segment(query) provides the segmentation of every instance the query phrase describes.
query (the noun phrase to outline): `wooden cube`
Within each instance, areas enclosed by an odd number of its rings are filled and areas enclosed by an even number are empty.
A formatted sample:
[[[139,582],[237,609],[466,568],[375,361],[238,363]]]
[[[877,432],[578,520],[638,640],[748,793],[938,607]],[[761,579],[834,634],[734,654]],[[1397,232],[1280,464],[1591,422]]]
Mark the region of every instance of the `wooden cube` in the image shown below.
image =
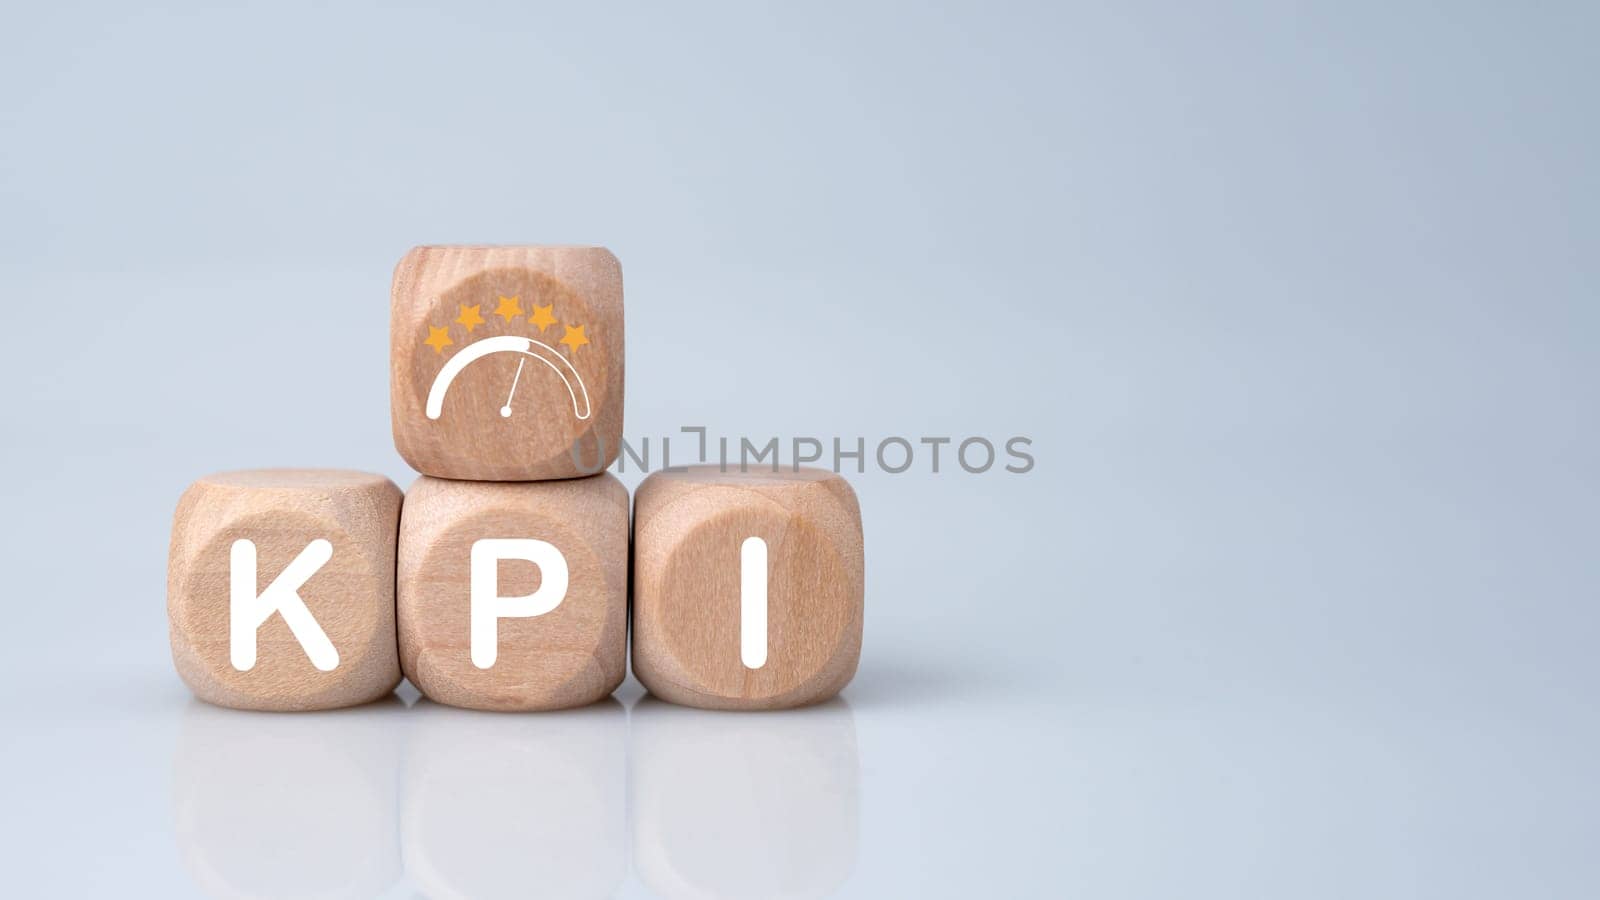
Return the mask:
[[[174,519],[168,567],[168,613],[172,651],[178,673],[199,698],[222,706],[264,710],[315,710],[355,705],[388,695],[401,677],[395,643],[394,568],[401,495],[394,483],[379,475],[348,471],[284,469],[223,473],[199,479],[182,494]]]
[[[605,474],[591,478],[529,483],[491,483],[419,478],[408,491],[402,515],[398,553],[397,608],[401,662],[407,678],[430,699],[449,705],[490,710],[545,710],[588,704],[609,695],[620,684],[625,670],[627,618],[628,493],[615,477]]]
[[[493,481],[521,481],[568,478],[597,473],[617,457],[622,435],[624,366],[622,281],[619,263],[607,249],[595,247],[490,247],[442,246],[415,248],[401,260],[394,274],[391,309],[391,415],[396,446],[403,459],[420,472],[437,477]]]
[[[633,560],[633,666],[636,677],[656,696],[678,704],[717,709],[773,709],[811,704],[837,695],[856,671],[862,638],[864,566],[860,511],[855,495],[843,477],[823,470],[724,472],[712,465],[681,472],[660,471],[645,480],[636,494]]]

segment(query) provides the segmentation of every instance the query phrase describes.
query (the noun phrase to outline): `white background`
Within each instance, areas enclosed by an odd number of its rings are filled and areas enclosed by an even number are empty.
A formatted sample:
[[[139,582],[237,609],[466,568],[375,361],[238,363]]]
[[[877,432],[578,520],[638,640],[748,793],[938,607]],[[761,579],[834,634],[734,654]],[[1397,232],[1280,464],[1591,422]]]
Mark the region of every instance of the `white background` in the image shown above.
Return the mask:
[[[1596,664],[1597,329],[1596,14],[1591,4],[626,4],[150,6],[35,2],[6,12],[0,34],[0,280],[5,382],[2,674],[10,690],[0,742],[8,894],[437,897],[618,892],[625,896],[1592,896],[1598,893]],[[386,362],[389,271],[413,243],[601,242],[622,259],[627,288],[627,434],[634,439],[697,424],[730,436],[1031,436],[1035,471],[853,476],[867,523],[867,624],[861,672],[837,704],[793,715],[719,717],[651,704],[630,680],[614,703],[562,716],[484,717],[406,701],[327,717],[236,715],[191,701],[168,660],[163,592],[169,516],[185,484],[214,469],[305,464],[371,469],[410,483],[390,441]]]

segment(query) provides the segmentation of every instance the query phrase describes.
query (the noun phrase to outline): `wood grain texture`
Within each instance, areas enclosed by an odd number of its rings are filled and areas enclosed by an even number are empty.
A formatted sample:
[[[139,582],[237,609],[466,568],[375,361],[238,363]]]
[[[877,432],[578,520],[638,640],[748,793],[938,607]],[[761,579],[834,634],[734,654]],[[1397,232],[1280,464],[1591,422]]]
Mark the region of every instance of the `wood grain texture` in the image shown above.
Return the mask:
[[[717,709],[774,709],[820,702],[837,694],[854,674],[860,654],[863,617],[864,561],[859,503],[846,480],[823,470],[726,472],[707,465],[679,473],[660,471],[646,479],[636,493],[633,559],[633,666],[636,677],[656,696],[678,704]],[[759,668],[746,667],[741,654],[741,545],[749,537],[760,537],[767,545],[767,659]]]
[[[600,247],[523,247],[433,246],[413,248],[399,263],[394,274],[391,305],[391,415],[396,448],[417,471],[437,477],[492,481],[521,481],[568,478],[596,473],[616,458],[622,436],[624,352],[622,275],[615,255]],[[454,356],[465,360],[491,346],[485,339],[514,337],[540,342],[527,353],[499,350],[470,362],[449,382],[437,420],[426,415],[430,389]]]
[[[408,491],[400,529],[397,583],[397,613],[402,669],[413,684],[430,699],[453,706],[506,711],[559,709],[590,703],[609,695],[621,682],[625,670],[627,626],[628,493],[620,481],[607,473],[592,478],[526,483],[495,483],[419,478]],[[489,668],[478,668],[472,660],[470,621],[471,548],[476,541],[488,538],[535,539],[553,544],[564,556],[568,569],[568,590],[558,606],[541,616],[498,619],[497,659]],[[521,559],[500,562],[498,593],[508,597],[537,591],[544,576],[538,566]]]
[[[337,708],[367,702],[389,694],[401,680],[395,639],[394,592],[395,545],[402,497],[398,488],[383,476],[351,471],[283,469],[221,473],[197,480],[180,498],[174,518],[168,566],[168,614],[172,652],[177,672],[199,698],[219,705],[243,709],[291,711]],[[232,544],[241,538],[255,543],[257,555],[257,593],[266,588],[313,540],[324,539],[332,544],[332,556],[297,592],[338,653],[338,665],[330,671],[318,671],[280,613],[274,613],[257,631],[257,659],[247,671],[236,670],[230,657],[230,581]]]

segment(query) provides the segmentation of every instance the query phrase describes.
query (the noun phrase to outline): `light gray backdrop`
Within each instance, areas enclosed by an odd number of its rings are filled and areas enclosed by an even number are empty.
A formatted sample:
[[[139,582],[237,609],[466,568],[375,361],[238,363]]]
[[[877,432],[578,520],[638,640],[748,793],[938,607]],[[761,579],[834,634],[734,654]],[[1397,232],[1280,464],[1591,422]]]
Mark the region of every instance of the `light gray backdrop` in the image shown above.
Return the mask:
[[[493,896],[497,891],[645,895],[1591,896],[1600,891],[1597,687],[1597,129],[1596,9],[1581,3],[606,4],[276,4],[245,6],[37,3],[7,9],[0,33],[0,287],[4,292],[4,724],[0,726],[8,894]],[[386,389],[388,275],[408,246],[430,242],[605,243],[626,270],[629,437],[705,424],[714,434],[1033,437],[1033,473],[860,475],[869,560],[865,657],[844,702],[809,714],[733,719],[652,706],[630,681],[617,704],[559,717],[487,718],[421,705],[311,718],[228,715],[191,702],[167,659],[163,574],[170,513],[183,486],[208,470],[275,465],[345,466],[412,477],[391,446]]]

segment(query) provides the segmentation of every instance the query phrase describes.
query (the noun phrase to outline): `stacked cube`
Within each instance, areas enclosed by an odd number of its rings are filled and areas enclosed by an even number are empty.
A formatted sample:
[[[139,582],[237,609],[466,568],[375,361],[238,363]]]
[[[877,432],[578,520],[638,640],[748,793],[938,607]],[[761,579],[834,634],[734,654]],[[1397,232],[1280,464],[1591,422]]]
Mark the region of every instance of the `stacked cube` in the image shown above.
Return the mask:
[[[420,247],[396,267],[391,300],[391,411],[396,447],[421,475],[405,494],[381,475],[327,470],[263,470],[212,475],[191,485],[178,504],[169,559],[168,610],[175,665],[197,696],[223,706],[306,711],[352,705],[387,695],[404,676],[436,702],[485,710],[548,710],[587,704],[609,695],[623,680],[631,621],[634,673],[651,692],[668,701],[709,708],[762,709],[804,705],[834,696],[856,671],[862,628],[863,562],[859,506],[849,486],[833,472],[789,468],[742,472],[707,466],[651,474],[638,491],[630,529],[628,490],[605,470],[621,448],[624,368],[622,278],[617,259],[606,249],[586,247]]]

